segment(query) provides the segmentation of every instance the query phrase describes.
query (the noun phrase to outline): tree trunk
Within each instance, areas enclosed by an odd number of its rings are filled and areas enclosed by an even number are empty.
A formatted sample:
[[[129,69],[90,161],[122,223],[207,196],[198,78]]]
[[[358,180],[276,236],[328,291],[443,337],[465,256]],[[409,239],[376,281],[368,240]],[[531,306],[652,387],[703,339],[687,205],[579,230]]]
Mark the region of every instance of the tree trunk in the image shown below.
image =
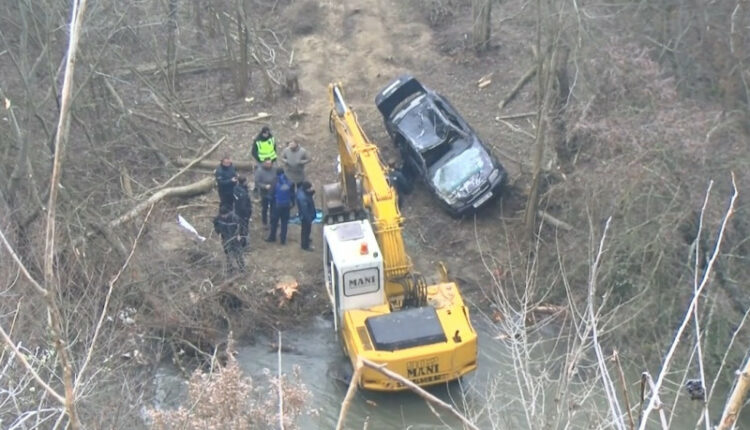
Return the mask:
[[[538,111],[537,118],[537,127],[534,151],[532,161],[533,177],[526,208],[524,219],[526,238],[529,249],[534,249],[531,245],[531,241],[534,236],[538,202],[538,193],[544,149],[545,121],[543,120],[546,114],[546,100],[545,81],[548,79],[543,75],[545,51],[541,50],[542,32],[542,9],[541,0],[537,0],[537,34],[536,41],[537,63],[537,107]]]
[[[177,0],[168,0],[168,6],[167,29],[167,85],[170,92],[173,95],[178,88],[178,85],[176,81],[177,77],[176,68],[177,70],[176,45],[177,21]]]
[[[569,50],[568,46],[559,45],[555,57],[555,61],[550,71],[553,75],[552,84],[550,91],[552,91],[548,115],[547,119],[548,123],[550,145],[555,149],[559,166],[565,171],[569,170],[569,165],[571,158],[571,151],[568,147],[566,137],[566,132],[565,113],[570,90],[567,69]]]
[[[247,25],[247,17],[243,0],[237,0],[237,8],[236,13],[238,40],[238,54],[233,69],[235,81],[235,93],[238,98],[244,98],[247,94],[249,79],[249,57],[248,53],[249,47],[249,33]]]
[[[69,420],[69,425],[73,430],[77,430],[80,426],[76,408],[76,396],[74,390],[73,367],[68,351],[69,342],[65,339],[64,320],[57,302],[59,291],[59,281],[56,271],[55,257],[56,221],[56,206],[64,154],[68,139],[70,125],[73,79],[78,45],[86,4],[86,0],[73,1],[73,9],[63,82],[60,99],[60,111],[54,145],[54,156],[50,181],[50,188],[45,236],[44,269],[44,295],[48,310],[50,331],[63,372],[62,380],[65,393],[65,410]]]
[[[718,427],[717,430],[728,430],[734,428],[734,424],[735,424],[745,400],[748,390],[750,390],[750,358],[745,364],[744,368],[739,372],[736,384],[727,402]]]
[[[489,48],[489,44],[491,32],[491,8],[492,0],[472,0],[472,16],[473,20],[472,35],[473,48],[478,52],[483,52]]]

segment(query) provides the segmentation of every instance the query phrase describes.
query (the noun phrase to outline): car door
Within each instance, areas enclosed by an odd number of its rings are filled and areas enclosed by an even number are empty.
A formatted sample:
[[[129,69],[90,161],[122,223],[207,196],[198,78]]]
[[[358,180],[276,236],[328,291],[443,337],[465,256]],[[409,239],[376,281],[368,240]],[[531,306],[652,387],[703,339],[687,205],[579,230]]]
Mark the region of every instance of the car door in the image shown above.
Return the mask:
[[[425,172],[424,161],[418,152],[417,152],[412,144],[399,134],[397,137],[396,141],[404,164],[405,172],[409,177],[410,180],[419,179],[423,178],[424,172]]]

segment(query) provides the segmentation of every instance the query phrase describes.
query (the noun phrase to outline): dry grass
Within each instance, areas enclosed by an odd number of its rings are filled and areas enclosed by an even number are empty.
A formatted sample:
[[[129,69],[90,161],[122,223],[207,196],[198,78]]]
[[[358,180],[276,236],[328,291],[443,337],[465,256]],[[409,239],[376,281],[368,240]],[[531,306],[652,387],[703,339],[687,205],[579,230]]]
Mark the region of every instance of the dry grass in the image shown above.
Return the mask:
[[[295,429],[297,419],[302,413],[311,412],[305,409],[310,393],[300,381],[299,368],[295,368],[292,375],[283,375],[279,378],[266,371],[264,376],[268,379],[262,384],[244,375],[234,355],[231,340],[227,347],[228,362],[223,366],[219,366],[211,372],[205,372],[199,369],[194,372],[189,381],[188,400],[186,404],[175,410],[168,411],[151,409],[152,429],[159,430],[182,429],[187,430],[225,429],[230,430],[245,430],[261,428],[275,428],[281,424],[283,429]],[[283,397],[283,419],[279,419],[279,398],[277,394],[279,387]]]

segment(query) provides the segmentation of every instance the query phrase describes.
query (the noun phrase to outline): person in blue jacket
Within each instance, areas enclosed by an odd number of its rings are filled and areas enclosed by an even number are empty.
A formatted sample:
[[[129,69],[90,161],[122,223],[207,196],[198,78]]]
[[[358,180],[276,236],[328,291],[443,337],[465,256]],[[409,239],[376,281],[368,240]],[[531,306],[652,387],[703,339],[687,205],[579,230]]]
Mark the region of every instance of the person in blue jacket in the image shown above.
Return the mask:
[[[273,186],[273,199],[270,231],[269,236],[264,240],[267,242],[275,242],[277,229],[280,223],[280,242],[283,246],[286,242],[287,230],[292,202],[293,196],[290,181],[285,174],[283,168],[278,168],[276,179]]]
[[[296,193],[296,199],[298,207],[301,224],[301,249],[308,251],[313,251],[314,249],[311,245],[311,241],[310,239],[312,224],[316,216],[316,209],[313,196],[315,192],[310,182],[306,181],[302,181]]]
[[[217,185],[218,192],[220,199],[220,207],[223,206],[229,207],[230,209],[234,209],[234,198],[233,194],[234,188],[237,182],[237,172],[229,156],[225,156],[221,161],[220,165],[216,169],[214,173]]]

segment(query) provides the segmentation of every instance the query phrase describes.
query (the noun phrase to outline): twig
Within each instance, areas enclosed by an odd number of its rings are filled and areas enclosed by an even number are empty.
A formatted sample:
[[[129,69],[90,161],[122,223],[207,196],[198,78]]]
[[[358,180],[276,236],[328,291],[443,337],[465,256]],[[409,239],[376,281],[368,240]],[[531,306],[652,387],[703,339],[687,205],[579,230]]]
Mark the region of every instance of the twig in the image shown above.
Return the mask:
[[[191,132],[190,130],[183,127],[177,122],[169,123],[158,119],[153,116],[130,109],[126,112],[131,115],[136,116],[149,121],[162,125],[162,126],[174,128],[180,131],[190,134]]]
[[[635,424],[633,419],[629,397],[624,372],[616,349],[613,353],[613,358],[618,369],[619,379],[623,393],[626,408],[628,416],[630,429],[633,430],[635,429]]]
[[[113,278],[110,280],[107,293],[105,299],[91,342],[88,348],[87,354],[83,364],[80,369],[76,378],[75,385],[75,391],[79,388],[83,376],[92,356],[101,327],[107,314],[107,310],[114,287],[122,274],[128,266],[133,256],[148,220],[153,209],[153,204],[149,210],[137,234],[129,253],[125,261]]]
[[[363,365],[361,359],[359,359],[355,366],[355,370],[351,378],[349,386],[347,392],[343,401],[336,427],[336,430],[342,430],[346,415],[352,401],[353,396],[357,389],[359,379],[362,371]]]
[[[618,428],[624,429],[624,424],[622,421],[622,415],[615,391],[614,385],[609,375],[598,338],[598,327],[597,314],[594,307],[598,274],[602,256],[604,252],[604,245],[607,234],[612,218],[608,217],[604,227],[604,231],[600,239],[597,253],[590,267],[590,271],[588,283],[588,290],[587,311],[589,318],[589,322],[591,329],[592,343],[597,358],[597,362],[608,401],[609,408],[612,415],[612,419]]]
[[[402,384],[414,392],[422,397],[427,401],[431,402],[447,410],[453,415],[460,420],[469,428],[475,430],[480,430],[477,426],[452,406],[438,398],[404,377],[388,369],[383,366],[368,360],[360,358],[361,365],[370,368]]]
[[[279,408],[279,429],[284,430],[283,409],[283,400],[282,377],[282,338],[281,331],[278,331],[278,386]]]
[[[702,335],[698,307],[698,302],[696,301],[693,315],[696,343],[700,381],[705,393],[706,386],[705,373],[703,361],[703,356],[701,342]],[[700,247],[703,231],[704,217],[700,215],[698,230],[695,241],[695,254],[693,271],[694,275],[693,283],[694,295],[698,296],[700,262],[702,253]],[[704,396],[703,405],[703,418],[706,430],[710,430],[710,418],[708,409],[708,405]],[[701,209],[701,214],[705,213],[708,202],[708,192]]]
[[[530,117],[535,116],[539,113],[537,112],[525,112],[523,113],[514,114],[499,116],[495,117],[496,120],[502,120],[517,119]]]
[[[16,357],[29,372],[36,381],[53,397],[62,405],[66,404],[65,398],[59,394],[45,382],[41,378],[26,359],[24,355],[11,340],[2,326],[0,324],[0,336],[2,336],[3,340],[13,351]]]
[[[498,120],[512,130],[526,135],[527,136],[533,139],[536,139],[536,135],[527,131],[504,120]]]
[[[642,383],[641,394],[643,398],[644,387],[643,383],[647,383],[651,392],[651,397],[649,403],[649,408],[653,404],[653,408],[657,408],[659,412],[660,422],[663,430],[668,430],[669,428],[659,395],[651,375],[647,372],[642,372]],[[647,422],[648,414],[644,413],[641,418],[640,425],[641,429],[645,428]],[[645,412],[649,412],[648,408]]]
[[[14,262],[15,262],[25,277],[32,285],[36,289],[38,293],[45,297],[48,295],[48,291],[35,279],[34,279],[16,253],[2,231],[0,229],[0,238],[5,246]]]

